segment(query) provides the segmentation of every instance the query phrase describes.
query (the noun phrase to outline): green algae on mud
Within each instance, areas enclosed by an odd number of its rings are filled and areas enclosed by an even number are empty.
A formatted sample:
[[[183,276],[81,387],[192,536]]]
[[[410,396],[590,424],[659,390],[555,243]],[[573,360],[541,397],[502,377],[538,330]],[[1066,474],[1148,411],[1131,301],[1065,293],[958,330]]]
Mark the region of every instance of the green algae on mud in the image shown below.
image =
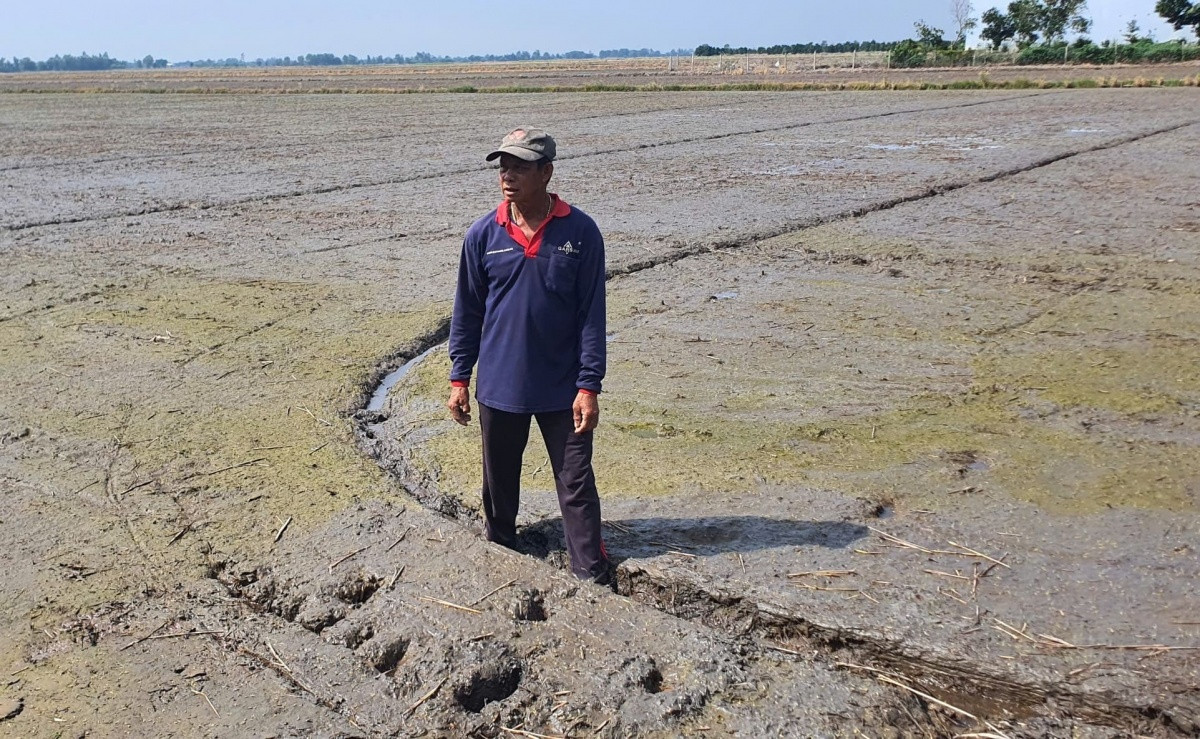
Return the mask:
[[[955,493],[980,489],[1003,494],[1060,513],[1084,513],[1114,506],[1178,509],[1194,507],[1187,486],[1200,472],[1200,465],[1187,448],[1174,446],[1130,445],[1048,426],[1023,418],[1020,403],[1010,402],[1012,392],[1003,390],[960,399],[929,399],[929,407],[855,419],[851,422],[824,423],[798,428],[795,444],[806,451],[813,460],[807,476],[812,483],[873,499],[883,493],[915,507],[935,507],[949,503]]]
[[[697,412],[624,395],[604,395],[595,451],[598,480],[607,496],[667,495],[690,491],[753,492],[763,483],[819,486],[870,499],[890,498],[913,507],[948,505],[965,482],[1061,513],[1084,513],[1114,506],[1178,509],[1195,507],[1190,487],[1200,473],[1200,463],[1188,445],[1139,443],[1048,424],[1041,417],[1071,409],[1070,399],[1114,398],[1101,387],[1089,395],[1073,356],[1046,355],[1039,363],[1020,355],[1000,352],[976,357],[974,386],[962,395],[927,394],[913,397],[905,408],[844,419],[786,421],[753,417],[761,399],[740,401],[734,395],[719,409]],[[435,479],[443,493],[456,494],[475,507],[480,478],[477,434],[443,420],[434,422],[434,437],[413,452],[422,468]],[[399,389],[408,406],[435,410],[424,417],[437,419],[449,366],[447,354],[439,351],[415,368]],[[522,484],[528,489],[552,488],[534,432]],[[1188,357],[1161,357],[1150,352],[1139,365],[1145,373],[1171,373],[1187,366]],[[1094,407],[1146,411],[1159,407],[1158,402],[1134,409],[1111,402]],[[1047,411],[1047,401],[1060,403]]]
[[[1148,417],[1189,407],[1200,408],[1200,375],[1195,371],[1200,365],[1200,345],[1170,347],[1147,347],[1141,350],[1126,347],[1080,348],[1056,352],[1012,352],[981,357],[977,362],[977,382],[981,384],[998,384],[1017,389],[1035,387],[1042,397],[1064,408],[1096,408],[1136,417]]]
[[[620,397],[605,395],[602,400],[602,422],[596,433],[595,461],[599,482],[606,495],[666,494],[692,487],[707,489],[741,489],[754,484],[753,477],[785,475],[793,454],[754,455],[753,447],[771,444],[778,435],[743,422],[706,423],[703,419],[631,402]],[[437,434],[414,451],[416,463],[434,476],[441,492],[459,495],[469,505],[473,505],[481,482],[479,441],[474,427],[462,428],[443,418],[433,424]],[[443,400],[449,368],[448,354],[442,350],[427,357],[395,388],[396,400],[411,410],[437,408]],[[539,437],[534,430],[525,462],[522,485],[528,489],[551,489],[554,483],[546,467]],[[769,473],[763,462],[772,461],[776,470]]]
[[[41,592],[64,591],[49,610],[38,609],[35,620],[46,625],[107,600],[121,600],[147,583],[170,588],[175,577],[200,576],[211,559],[253,557],[271,548],[275,531],[289,518],[293,532],[319,525],[357,499],[394,495],[397,491],[380,469],[358,451],[349,417],[375,366],[401,346],[429,332],[443,319],[441,309],[433,306],[404,312],[374,308],[370,291],[354,285],[199,279],[174,276],[139,286],[107,286],[91,299],[56,306],[0,324],[0,379],[16,390],[4,404],[2,422],[33,430],[14,452],[10,468],[23,479],[44,481],[45,494],[27,503],[32,514],[76,522],[73,553],[96,571],[83,587],[68,587],[52,570],[42,574]],[[134,554],[126,567],[105,564]]]

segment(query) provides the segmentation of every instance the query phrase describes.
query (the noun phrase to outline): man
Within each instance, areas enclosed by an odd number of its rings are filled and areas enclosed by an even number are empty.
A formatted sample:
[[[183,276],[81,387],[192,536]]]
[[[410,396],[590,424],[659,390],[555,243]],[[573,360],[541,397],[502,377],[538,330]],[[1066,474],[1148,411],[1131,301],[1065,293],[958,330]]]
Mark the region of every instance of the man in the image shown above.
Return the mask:
[[[592,467],[593,430],[599,421],[598,398],[606,365],[603,237],[592,219],[547,190],[554,171],[555,141],[545,131],[521,127],[505,136],[499,148],[487,155],[487,161],[499,160],[499,183],[504,199],[497,209],[470,226],[463,244],[450,336],[451,390],[447,405],[454,420],[466,426],[470,420],[469,382],[474,365],[479,366],[476,394],[482,433],[483,467],[482,497],[487,540],[515,548],[522,454],[528,439],[531,417],[538,421],[553,471],[573,573],[578,577],[606,584],[610,566],[601,535],[600,505]]]

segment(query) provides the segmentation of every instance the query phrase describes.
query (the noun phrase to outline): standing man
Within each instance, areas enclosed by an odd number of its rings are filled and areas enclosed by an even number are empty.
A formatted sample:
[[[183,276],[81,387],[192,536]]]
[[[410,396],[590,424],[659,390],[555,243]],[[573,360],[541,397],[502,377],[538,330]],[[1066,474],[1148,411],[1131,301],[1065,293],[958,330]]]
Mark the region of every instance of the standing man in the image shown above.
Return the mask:
[[[497,210],[476,221],[467,232],[462,251],[450,336],[451,390],[447,405],[454,420],[466,426],[470,420],[469,383],[473,367],[478,363],[477,397],[482,435],[483,467],[482,499],[487,540],[515,548],[522,459],[532,416],[538,422],[552,466],[573,573],[580,578],[607,584],[610,564],[602,541],[600,504],[592,466],[593,431],[599,420],[598,398],[606,365],[604,245],[594,220],[547,190],[554,171],[555,140],[536,128],[518,128],[504,137],[499,148],[487,155],[487,161],[499,160],[499,183],[504,198]]]

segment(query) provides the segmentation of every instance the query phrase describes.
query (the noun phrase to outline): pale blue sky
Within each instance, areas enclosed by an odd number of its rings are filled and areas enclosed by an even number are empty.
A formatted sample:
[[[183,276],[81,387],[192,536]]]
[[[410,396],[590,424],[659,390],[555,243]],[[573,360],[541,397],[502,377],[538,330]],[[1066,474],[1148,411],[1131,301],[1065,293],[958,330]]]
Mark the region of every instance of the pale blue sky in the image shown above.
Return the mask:
[[[411,55],[418,51],[450,56],[539,50],[553,52],[649,47],[661,50],[693,48],[699,44],[753,46],[828,40],[898,40],[912,35],[912,21],[920,18],[951,33],[951,0],[852,0],[834,3],[811,0],[689,0],[530,1],[484,2],[465,0],[434,2],[386,2],[382,0],[210,0],[183,3],[166,0],[127,0],[104,4],[95,0],[66,0],[48,3],[11,2],[0,17],[0,56],[42,59],[60,53],[101,53],[132,60],[149,54],[170,60],[237,57],[242,54],[248,59],[327,52],[359,55]],[[1132,17],[1161,40],[1177,35],[1153,13],[1154,0],[1091,0],[1087,13],[1094,21],[1093,39],[1116,38]],[[977,2],[976,13],[1008,2]]]

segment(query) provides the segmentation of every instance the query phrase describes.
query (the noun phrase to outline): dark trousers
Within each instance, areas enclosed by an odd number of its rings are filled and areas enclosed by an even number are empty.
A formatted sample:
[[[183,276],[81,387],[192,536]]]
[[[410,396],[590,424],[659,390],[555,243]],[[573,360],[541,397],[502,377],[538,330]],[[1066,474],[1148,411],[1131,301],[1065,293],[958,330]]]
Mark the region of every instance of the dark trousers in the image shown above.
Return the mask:
[[[575,434],[572,410],[528,414],[512,413],[488,407],[479,403],[479,417],[482,431],[483,477],[482,497],[487,540],[512,548],[516,545],[516,519],[519,507],[522,458],[528,439],[531,415],[535,416],[546,446],[554,477],[572,571],[577,577],[590,578],[602,576],[608,569],[608,558],[602,541],[600,503],[592,466],[593,433]]]

